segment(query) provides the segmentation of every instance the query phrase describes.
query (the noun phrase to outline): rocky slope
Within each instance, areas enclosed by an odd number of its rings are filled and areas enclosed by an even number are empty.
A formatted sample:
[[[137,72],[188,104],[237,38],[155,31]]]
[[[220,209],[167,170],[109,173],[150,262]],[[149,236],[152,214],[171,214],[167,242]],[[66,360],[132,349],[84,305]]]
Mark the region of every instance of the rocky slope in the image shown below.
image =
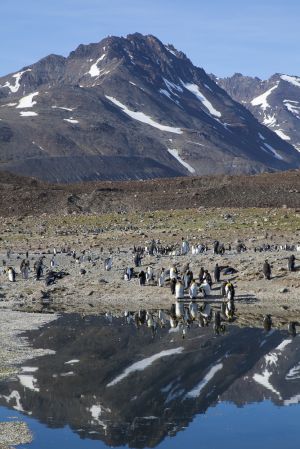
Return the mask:
[[[281,138],[293,145],[300,152],[300,77],[280,74],[276,74],[266,80],[244,76],[236,72],[232,77],[226,78],[213,78],[219,85],[227,91],[232,98],[246,106],[259,121],[277,134]]]
[[[60,185],[43,183],[32,178],[17,176],[5,172],[1,172],[0,183],[0,217],[6,217],[14,216],[19,217],[26,215],[39,216],[44,213],[51,214],[97,214],[115,212],[131,212],[140,211],[180,209],[203,207],[279,207],[286,206],[292,208],[300,208],[300,181],[299,170],[279,173],[268,173],[251,176],[208,176],[150,180],[144,181],[100,182],[80,183],[69,185]]]
[[[201,69],[194,66],[186,56],[169,45],[163,45],[156,37],[133,34],[125,38],[109,37],[96,44],[81,45],[66,58],[55,55],[51,55],[13,74],[0,78],[0,169],[37,177],[52,182],[74,182],[80,180],[112,180],[141,179],[219,173],[254,173],[273,170],[282,170],[299,167],[300,156],[290,144],[258,122],[246,108],[236,102]]]

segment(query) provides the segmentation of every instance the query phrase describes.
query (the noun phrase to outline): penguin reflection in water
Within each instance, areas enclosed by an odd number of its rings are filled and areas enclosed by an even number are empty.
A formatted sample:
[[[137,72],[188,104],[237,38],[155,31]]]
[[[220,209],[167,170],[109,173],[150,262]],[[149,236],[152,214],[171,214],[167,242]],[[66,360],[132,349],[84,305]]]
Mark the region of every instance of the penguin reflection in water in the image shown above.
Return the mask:
[[[288,325],[288,331],[291,336],[295,337],[297,333],[296,326],[296,325],[300,323],[296,322],[289,322]]]
[[[146,310],[139,310],[139,311],[135,313],[134,318],[136,326],[139,329],[140,326],[145,324],[146,322],[146,318],[147,314]]]
[[[153,339],[154,338],[157,330],[157,321],[156,321],[151,313],[147,312],[146,317],[146,319],[147,327],[150,328],[152,335]]]
[[[219,335],[220,333],[224,333],[226,329],[224,324],[221,324],[221,315],[219,311],[216,311],[214,314],[213,320],[214,322],[213,327],[216,335]]]

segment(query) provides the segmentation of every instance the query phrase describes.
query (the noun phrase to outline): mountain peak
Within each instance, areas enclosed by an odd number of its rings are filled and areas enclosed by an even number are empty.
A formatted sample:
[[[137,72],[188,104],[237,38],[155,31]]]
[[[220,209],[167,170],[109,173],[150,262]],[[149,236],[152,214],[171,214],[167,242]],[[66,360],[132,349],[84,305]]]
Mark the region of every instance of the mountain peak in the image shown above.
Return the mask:
[[[124,37],[109,36],[99,42],[86,45],[81,44],[66,58],[51,54],[22,71],[0,79],[0,169],[33,176],[49,181],[62,182],[103,179],[115,180],[225,173],[247,173],[294,168],[300,165],[300,157],[293,147],[262,125],[241,105],[237,103],[206,74],[204,70],[193,65],[191,61],[171,44],[164,45],[156,36],[134,33]],[[258,79],[247,78],[246,90],[260,95],[262,87]],[[237,74],[238,79],[245,79],[241,74]]]
[[[269,79],[262,81],[257,78],[251,78],[234,74],[231,78],[218,79],[218,83],[222,87],[237,101],[245,105],[256,118],[274,132],[282,139],[290,143],[300,152],[300,131],[299,127],[300,113],[300,77],[279,73],[275,73]]]

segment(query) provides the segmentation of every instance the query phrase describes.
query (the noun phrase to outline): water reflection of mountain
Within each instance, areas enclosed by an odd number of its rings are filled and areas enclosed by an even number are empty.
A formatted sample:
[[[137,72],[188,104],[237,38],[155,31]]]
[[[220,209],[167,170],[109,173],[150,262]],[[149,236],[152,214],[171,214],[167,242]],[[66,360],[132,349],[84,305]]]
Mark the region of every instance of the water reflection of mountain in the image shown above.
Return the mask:
[[[39,332],[32,332],[34,346],[51,348],[57,351],[55,356],[47,356],[32,362],[18,378],[0,386],[0,403],[27,412],[52,428],[68,425],[83,438],[102,439],[107,445],[118,446],[128,444],[131,448],[154,447],[168,435],[173,435],[188,425],[196,414],[202,413],[221,400],[232,401],[239,405],[271,398],[276,404],[285,405],[300,401],[300,341],[298,336],[293,339],[278,331],[267,333],[260,329],[231,327],[223,336],[215,336],[210,328],[192,327],[184,340],[179,332],[169,332],[168,328],[160,329],[154,339],[146,326],[137,330],[133,324],[126,326],[123,319],[115,319],[112,324],[100,317],[65,316]]]

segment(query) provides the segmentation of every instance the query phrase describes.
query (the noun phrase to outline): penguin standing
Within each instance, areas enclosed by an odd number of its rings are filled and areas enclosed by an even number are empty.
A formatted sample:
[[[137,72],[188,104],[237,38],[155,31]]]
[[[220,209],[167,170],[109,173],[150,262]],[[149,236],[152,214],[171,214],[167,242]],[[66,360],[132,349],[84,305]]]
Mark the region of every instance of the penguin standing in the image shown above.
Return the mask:
[[[183,239],[182,242],[181,249],[181,253],[182,255],[186,255],[188,253],[189,249],[189,245],[187,241]]]
[[[166,269],[162,268],[159,276],[158,283],[159,286],[162,287],[164,286],[165,278],[165,270]]]
[[[290,255],[292,256],[289,256],[288,261],[288,271],[295,271],[295,261],[296,259],[294,255]]]
[[[265,279],[270,280],[271,278],[271,266],[268,261],[267,259],[266,259],[263,265],[263,274],[265,278]]]
[[[9,267],[7,271],[8,275],[8,278],[10,282],[15,282],[16,278],[16,274],[14,269],[11,267]]]
[[[177,281],[175,288],[175,295],[176,299],[184,299],[184,287],[182,282],[181,281]]]
[[[218,282],[216,283],[220,282],[220,276],[221,270],[218,264],[218,262],[215,266],[214,271],[214,278],[215,282]]]
[[[171,281],[173,279],[177,279],[177,270],[174,265],[170,267],[170,277]]]
[[[29,276],[29,267],[26,263],[23,269],[23,278],[26,280],[28,280]]]
[[[110,271],[112,267],[112,258],[110,257],[108,258],[106,258],[104,262],[104,266],[106,271]]]
[[[146,272],[146,279],[148,283],[153,280],[153,268],[150,266],[148,266]]]
[[[209,285],[206,279],[205,279],[202,284],[201,284],[199,288],[202,293],[203,293],[203,297],[205,297],[209,295],[211,290]]]
[[[191,299],[196,299],[198,294],[198,286],[195,281],[194,279],[189,289],[189,295]]]
[[[271,330],[272,325],[272,321],[271,316],[272,315],[268,314],[264,316],[263,321],[263,326],[265,330],[266,332],[267,330],[267,332]]]

